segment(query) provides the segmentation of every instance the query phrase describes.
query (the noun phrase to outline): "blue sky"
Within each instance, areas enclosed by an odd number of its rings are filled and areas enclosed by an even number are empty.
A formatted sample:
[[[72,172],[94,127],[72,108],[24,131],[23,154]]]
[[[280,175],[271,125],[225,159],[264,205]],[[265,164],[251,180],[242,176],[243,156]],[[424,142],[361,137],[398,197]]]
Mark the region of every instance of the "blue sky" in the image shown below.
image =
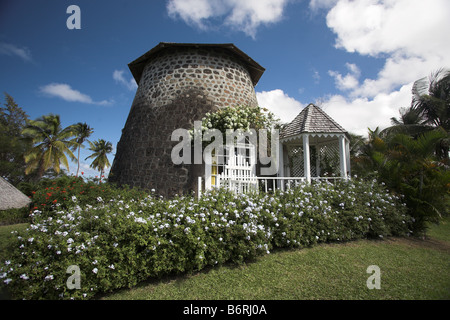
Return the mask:
[[[115,147],[118,142],[137,88],[126,65],[161,42],[233,43],[267,69],[255,89],[260,106],[267,107],[285,121],[290,121],[310,102],[318,104],[348,131],[367,135],[367,128],[388,126],[390,117],[397,116],[399,108],[408,106],[411,99],[411,89],[413,82],[442,67],[450,68],[450,42],[447,37],[450,26],[450,0],[178,0],[157,1],[129,0],[94,1],[90,0],[57,1],[43,0],[37,1],[3,0],[0,5],[0,90],[9,93],[32,119],[48,113],[60,114],[63,126],[86,121],[95,131],[91,140],[102,138],[112,142]],[[75,4],[81,9],[81,29],[69,30],[65,24],[70,15],[66,12],[68,6]],[[96,174],[89,167],[89,160],[80,163],[86,174]],[[81,152],[83,159],[89,155],[87,148]],[[72,174],[77,166],[73,163],[71,167]]]

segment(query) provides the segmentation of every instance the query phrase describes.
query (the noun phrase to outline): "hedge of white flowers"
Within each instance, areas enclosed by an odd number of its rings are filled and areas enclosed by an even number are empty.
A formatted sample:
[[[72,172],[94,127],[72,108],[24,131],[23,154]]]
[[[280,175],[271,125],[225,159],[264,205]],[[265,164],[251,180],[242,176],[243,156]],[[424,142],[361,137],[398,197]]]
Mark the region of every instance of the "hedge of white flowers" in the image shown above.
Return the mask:
[[[71,207],[62,211],[43,211],[35,210],[32,214],[33,222],[25,232],[18,233],[12,256],[1,264],[0,276],[2,282],[16,299],[89,299],[98,294],[133,286],[144,280],[164,275],[190,272],[225,263],[244,263],[282,247],[301,248],[324,242],[337,242],[365,238],[380,238],[393,235],[404,236],[410,233],[411,218],[407,216],[400,198],[392,195],[375,181],[368,182],[352,180],[335,184],[323,183],[304,184],[283,192],[252,194],[234,194],[224,190],[213,190],[198,199],[190,196],[166,199],[150,195],[144,199],[124,201],[118,198],[105,202],[100,196],[88,205],[80,206],[77,198],[73,195]],[[73,275],[67,272],[71,265],[80,269],[79,288],[69,288],[68,279]]]

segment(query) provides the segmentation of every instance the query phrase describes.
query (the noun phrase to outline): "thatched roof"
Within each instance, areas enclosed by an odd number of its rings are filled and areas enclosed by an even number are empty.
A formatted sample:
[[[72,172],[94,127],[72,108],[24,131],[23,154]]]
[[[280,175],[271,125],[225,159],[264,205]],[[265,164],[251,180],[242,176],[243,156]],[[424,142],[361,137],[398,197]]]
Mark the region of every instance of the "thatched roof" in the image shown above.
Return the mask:
[[[32,201],[28,197],[19,190],[12,185],[7,181],[4,178],[0,177],[0,210],[5,210],[15,208],[21,208],[26,206]]]

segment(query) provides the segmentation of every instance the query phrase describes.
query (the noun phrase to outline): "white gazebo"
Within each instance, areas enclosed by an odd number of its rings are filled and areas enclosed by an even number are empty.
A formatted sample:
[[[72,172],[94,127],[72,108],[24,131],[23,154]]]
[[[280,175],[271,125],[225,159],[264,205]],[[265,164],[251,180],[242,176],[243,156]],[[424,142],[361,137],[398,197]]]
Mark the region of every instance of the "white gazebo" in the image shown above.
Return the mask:
[[[309,104],[306,108],[303,109],[291,123],[284,127],[280,134],[279,152],[280,156],[280,163],[278,172],[278,176],[285,179],[290,177],[297,178],[302,178],[308,182],[314,179],[331,179],[342,178],[347,179],[350,175],[350,163],[349,140],[347,131],[343,128],[321,109],[313,104]]]
[[[284,190],[303,181],[309,183],[313,180],[324,180],[347,179],[350,175],[350,164],[349,137],[347,131],[338,124],[321,109],[313,104],[309,105],[301,111],[294,120],[280,131],[278,143],[278,171],[276,176],[256,176],[255,166],[256,162],[256,153],[250,144],[237,145],[216,155],[208,154],[210,161],[205,167],[205,190],[214,187],[224,187],[235,192],[264,191],[279,189]],[[198,177],[198,194],[201,194],[202,177]]]

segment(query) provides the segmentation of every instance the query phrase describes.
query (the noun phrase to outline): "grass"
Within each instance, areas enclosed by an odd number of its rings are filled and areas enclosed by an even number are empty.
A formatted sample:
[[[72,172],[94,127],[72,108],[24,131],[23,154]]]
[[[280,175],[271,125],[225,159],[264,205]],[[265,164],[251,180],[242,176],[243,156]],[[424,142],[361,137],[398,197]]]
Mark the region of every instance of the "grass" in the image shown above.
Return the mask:
[[[144,300],[234,300],[283,300],[314,299],[328,300],[353,299],[419,300],[438,299],[450,299],[450,266],[449,217],[443,223],[431,227],[429,231],[430,236],[427,240],[395,238],[382,241],[364,240],[340,244],[325,244],[301,250],[281,250],[260,258],[255,262],[239,266],[222,266],[193,274],[154,280],[131,289],[121,291],[102,297],[102,299],[131,300],[135,299]],[[366,271],[369,265],[378,265],[381,271],[381,290],[368,290],[366,283],[369,275]]]
[[[241,266],[221,266],[188,275],[166,277],[162,279],[149,281],[131,289],[122,290],[98,298],[102,299],[131,300],[135,299],[168,300],[269,300],[350,299],[422,300],[437,299],[450,299],[450,277],[448,271],[450,267],[450,219],[448,216],[441,224],[430,226],[427,239],[423,240],[411,238],[392,238],[385,240],[364,240],[339,244],[324,244],[301,250],[277,250],[254,261]],[[12,238],[11,231],[25,229],[29,224],[0,226],[0,259],[7,259],[6,247]],[[381,290],[369,290],[365,284],[371,274],[365,273],[368,265],[378,265],[381,271]]]

